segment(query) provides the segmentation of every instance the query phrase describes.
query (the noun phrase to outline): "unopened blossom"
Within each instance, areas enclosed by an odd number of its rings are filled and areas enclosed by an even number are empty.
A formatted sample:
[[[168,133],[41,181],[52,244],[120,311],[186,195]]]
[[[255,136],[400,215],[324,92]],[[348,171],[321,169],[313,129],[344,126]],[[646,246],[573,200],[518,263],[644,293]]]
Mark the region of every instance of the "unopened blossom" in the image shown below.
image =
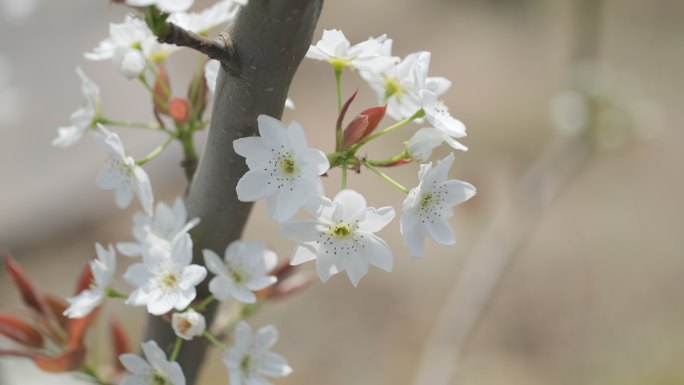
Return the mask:
[[[148,177],[144,170],[136,164],[134,159],[130,156],[126,154],[122,142],[116,133],[109,132],[104,126],[98,124],[99,131],[93,134],[99,146],[107,153],[108,157],[105,163],[105,167],[101,170],[97,178],[96,183],[99,188],[106,190],[115,190],[115,202],[119,208],[124,208],[128,207],[132,200],[133,196],[137,196],[144,210],[148,215],[152,215],[153,197],[151,185]]]
[[[175,312],[172,317],[172,327],[176,335],[186,340],[191,340],[195,337],[200,336],[206,331],[206,323],[205,318],[202,314],[190,309],[188,311],[181,313]]]
[[[142,212],[136,213],[133,218],[134,224],[133,231],[133,235],[137,242],[121,242],[117,244],[117,247],[122,254],[131,257],[139,256],[143,254],[143,250],[152,247],[162,247],[170,250],[173,243],[179,238],[186,234],[199,223],[199,218],[194,218],[188,221],[187,213],[183,199],[179,197],[176,199],[173,207],[169,207],[166,203],[162,202],[157,204],[153,218]]]
[[[397,58],[384,54],[388,51],[386,47],[391,47],[391,39],[387,39],[385,34],[375,38],[370,38],[365,41],[352,46],[342,31],[334,29],[332,30],[324,30],[322,38],[315,45],[311,45],[306,55],[307,58],[331,63],[336,69],[340,69],[347,67],[364,71],[379,72],[397,62]]]
[[[99,87],[87,77],[81,68],[77,67],[76,71],[81,81],[81,89],[84,100],[84,105],[71,115],[71,125],[58,128],[58,137],[53,140],[52,145],[62,147],[70,146],[79,141],[85,134],[89,130],[93,128],[98,117],[101,103]]]
[[[154,315],[162,315],[173,309],[183,310],[196,298],[196,287],[206,276],[207,272],[204,267],[192,264],[192,239],[186,234],[175,241],[170,251],[162,247],[154,247],[144,250],[143,263],[132,265],[124,275],[124,279],[130,284],[136,288],[126,300],[126,304],[134,306],[147,306],[148,312]]]
[[[156,6],[160,10],[164,12],[169,13],[187,11],[193,4],[195,0],[125,0],[125,3],[130,6],[137,7]]]
[[[408,55],[400,62],[390,66],[380,72],[366,71],[360,71],[361,75],[377,93],[378,99],[381,103],[387,103],[387,114],[396,120],[402,120],[410,117],[421,108],[421,97],[420,90],[427,89],[439,95],[443,94],[451,85],[450,81],[442,77],[427,77],[431,56],[430,52],[420,51]]]
[[[285,377],[292,373],[292,369],[284,357],[276,353],[269,351],[278,339],[277,329],[269,325],[258,330],[256,334],[252,337],[252,330],[246,322],[240,320],[235,329],[235,344],[224,352],[223,360],[228,369],[230,385],[272,385],[263,377]]]
[[[135,354],[126,353],[119,356],[119,360],[130,373],[122,381],[119,385],[185,385],[186,381],[180,365],[176,362],[168,361],[166,355],[163,350],[159,347],[155,341],[151,340],[142,344],[142,349],[145,356],[146,360]]]
[[[223,260],[212,250],[205,249],[203,252],[206,268],[216,276],[209,283],[210,292],[219,300],[223,301],[231,297],[245,303],[256,303],[256,297],[254,292],[261,290],[275,283],[278,279],[267,274],[276,266],[277,258],[275,253],[267,249],[259,242],[245,242],[237,240],[229,245],[225,251]]]
[[[64,315],[70,318],[83,318],[92,312],[92,310],[99,306],[107,296],[107,291],[113,279],[116,268],[116,252],[111,244],[106,250],[100,243],[95,244],[97,258],[90,262],[89,266],[92,273],[93,280],[90,287],[73,297],[66,298],[70,305],[64,312]]]
[[[429,123],[436,129],[440,131],[446,141],[452,148],[465,151],[468,148],[454,139],[461,138],[466,136],[466,126],[460,121],[451,116],[447,107],[442,100],[440,100],[437,94],[425,89],[421,91],[421,106]]]
[[[296,265],[315,259],[317,272],[323,283],[333,275],[344,270],[354,286],[357,286],[361,278],[367,274],[370,263],[386,271],[391,271],[393,263],[391,250],[385,241],[374,234],[386,226],[395,217],[395,211],[391,206],[378,209],[368,207],[363,196],[355,191],[346,189],[339,192],[331,202],[328,198],[322,198],[322,207],[315,213],[311,213],[317,218],[310,220],[290,221],[281,227],[282,234],[298,243],[293,252],[291,264]]]
[[[323,196],[323,187],[319,177],[329,169],[329,162],[326,155],[320,150],[309,148],[303,129],[297,122],[292,122],[287,128],[281,121],[266,115],[259,115],[258,120],[259,137],[248,137],[233,141],[235,152],[245,158],[249,171],[239,180],[236,189],[239,200],[247,202],[265,198],[267,202],[267,210],[270,217],[280,222],[288,221],[309,199]]]
[[[448,179],[448,172],[454,162],[454,155],[450,154],[438,162],[434,169],[431,163],[420,165],[418,186],[410,190],[403,204],[403,212],[400,223],[401,233],[405,239],[411,256],[416,259],[422,256],[426,237],[429,237],[438,244],[451,245],[455,244],[455,237],[447,219],[453,215],[453,207],[471,198],[476,192],[475,187],[466,182]]]
[[[217,83],[218,71],[220,67],[220,61],[213,59],[206,62],[204,68],[204,75],[206,83],[209,89],[213,93],[215,93],[216,83]],[[293,110],[295,109],[295,105],[292,99],[288,97],[285,102],[284,107]]]
[[[211,29],[232,20],[241,6],[246,5],[247,1],[245,0],[236,1],[232,0],[222,0],[207,8],[199,12],[178,12],[171,15],[168,19],[168,21],[184,29],[200,34],[205,34]]]

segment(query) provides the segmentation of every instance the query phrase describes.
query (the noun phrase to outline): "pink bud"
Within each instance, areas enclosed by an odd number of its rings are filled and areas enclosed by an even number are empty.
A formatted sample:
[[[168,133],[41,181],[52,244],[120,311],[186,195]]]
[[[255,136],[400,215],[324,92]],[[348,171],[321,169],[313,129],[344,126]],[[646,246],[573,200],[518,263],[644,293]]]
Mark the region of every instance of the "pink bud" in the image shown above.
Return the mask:
[[[187,101],[183,99],[177,98],[173,98],[169,105],[169,114],[177,123],[182,124],[186,124],[190,117],[190,107]]]
[[[169,107],[168,105],[171,94],[171,89],[170,80],[168,76],[164,67],[160,66],[157,73],[156,80],[154,87],[153,99],[154,109],[155,113],[162,113],[169,114]]]

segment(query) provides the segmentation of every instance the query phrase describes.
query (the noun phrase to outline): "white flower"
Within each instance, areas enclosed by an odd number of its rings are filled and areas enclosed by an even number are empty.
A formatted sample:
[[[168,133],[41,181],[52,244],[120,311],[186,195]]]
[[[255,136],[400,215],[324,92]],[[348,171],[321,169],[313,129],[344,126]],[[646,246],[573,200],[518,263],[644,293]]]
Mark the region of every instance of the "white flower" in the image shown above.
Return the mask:
[[[401,233],[405,239],[411,256],[415,258],[422,257],[426,235],[438,243],[444,245],[451,245],[455,244],[455,238],[447,219],[452,216],[453,207],[471,198],[476,192],[475,187],[466,182],[455,180],[447,180],[449,170],[454,160],[454,154],[450,154],[438,162],[436,166],[432,169],[432,163],[421,165],[419,173],[419,185],[411,190],[403,204],[403,213],[400,224]]]
[[[356,45],[352,46],[341,30],[324,30],[322,38],[316,45],[311,45],[306,55],[307,58],[323,61],[327,61],[337,68],[349,67],[358,69],[364,71],[379,72],[397,62],[397,58],[384,54],[391,45],[391,39],[387,39],[385,35],[369,39]]]
[[[451,116],[446,105],[439,99],[437,94],[427,90],[421,90],[421,104],[426,117],[428,121],[435,128],[440,131],[447,143],[454,149],[466,151],[468,148],[453,138],[461,138],[466,136],[466,128],[464,124]]]
[[[267,275],[275,266],[277,262],[277,257],[275,253],[267,249],[259,242],[244,242],[237,240],[229,245],[225,251],[223,262],[216,253],[207,249],[203,250],[204,260],[208,270],[216,275],[210,282],[209,287],[210,291],[217,299],[222,301],[232,297],[242,302],[249,303],[256,303],[256,297],[253,292],[264,289],[276,282],[278,278]]]
[[[115,202],[119,208],[127,208],[135,194],[138,197],[144,210],[148,215],[152,215],[153,198],[151,186],[148,176],[142,168],[136,164],[134,159],[130,156],[126,155],[123,145],[117,134],[107,131],[105,127],[98,124],[99,131],[94,136],[97,142],[100,146],[108,155],[105,166],[98,175],[96,182],[97,186],[106,190],[115,189]]]
[[[64,315],[70,318],[82,318],[88,315],[95,308],[101,304],[107,295],[107,290],[113,279],[116,268],[116,254],[114,248],[110,244],[106,250],[100,243],[95,243],[97,258],[89,263],[93,279],[91,286],[74,297],[66,298],[70,305],[64,312]]]
[[[167,20],[173,23],[184,29],[192,31],[201,34],[205,34],[211,29],[232,20],[235,16],[241,5],[245,5],[247,1],[241,2],[230,0],[222,0],[198,13],[192,12],[178,12],[171,15]]]
[[[309,198],[323,195],[323,187],[319,177],[329,169],[329,162],[325,154],[320,150],[309,148],[303,129],[297,122],[293,122],[287,128],[277,119],[262,114],[258,118],[259,137],[241,138],[233,142],[236,153],[246,158],[246,162],[250,170],[239,180],[236,189],[240,201],[255,201],[263,198],[267,198],[267,209],[270,217],[280,222],[290,219]]]
[[[191,309],[183,313],[174,313],[172,317],[172,327],[177,336],[187,340],[192,340],[194,337],[202,335],[206,329],[206,323],[205,318],[202,314]]]
[[[421,108],[421,100],[420,91],[425,88],[439,95],[443,94],[451,85],[450,81],[441,77],[427,77],[431,56],[430,52],[421,51],[407,55],[399,64],[390,66],[381,72],[361,71],[361,75],[377,93],[378,99],[381,103],[387,103],[387,114],[396,120],[402,120],[411,116]]]
[[[268,351],[278,339],[277,329],[269,325],[258,330],[256,334],[252,337],[252,330],[246,322],[240,320],[235,329],[235,345],[224,352],[223,360],[228,368],[230,380],[230,385],[271,385],[263,376],[276,377],[285,377],[292,373],[292,369],[282,355]]]
[[[130,6],[138,7],[155,6],[160,10],[167,13],[179,12],[188,10],[193,4],[195,0],[125,0],[125,3]]]
[[[52,145],[62,147],[70,146],[80,140],[88,130],[92,128],[99,114],[100,104],[101,104],[99,87],[89,79],[81,69],[77,66],[76,71],[81,81],[81,89],[85,102],[83,106],[71,115],[71,125],[58,128],[58,137],[53,140]]]
[[[154,247],[144,250],[143,263],[132,265],[124,275],[124,279],[130,284],[136,288],[126,301],[126,305],[141,306],[146,305],[148,312],[154,315],[161,315],[173,309],[184,310],[196,297],[196,287],[206,276],[207,272],[204,267],[192,264],[192,239],[186,234],[175,241],[170,252],[162,247]]]
[[[333,275],[345,269],[353,285],[357,286],[361,278],[367,274],[370,263],[386,271],[391,271],[393,263],[391,250],[384,240],[373,234],[386,226],[396,216],[393,207],[368,208],[362,195],[352,190],[341,190],[332,201],[324,197],[321,209],[315,214],[316,220],[291,221],[281,226],[281,234],[299,243],[294,250],[291,264],[295,265],[315,259],[317,272],[323,283]]]
[[[115,66],[120,73],[129,78],[134,78],[142,74],[149,60],[156,60],[164,58],[179,48],[172,45],[159,43],[156,37],[143,21],[131,15],[127,15],[122,23],[109,23],[109,37],[101,42],[93,51],[85,54],[86,59],[94,61],[112,60]]]
[[[172,362],[168,361],[166,355],[156,342],[151,340],[142,344],[142,349],[147,360],[144,359],[137,355],[128,353],[120,355],[119,359],[123,365],[131,374],[124,378],[120,385],[185,385],[186,383],[184,375],[180,366],[177,362]]]
[[[220,62],[217,60],[208,60],[204,67],[204,75],[206,83],[209,89],[213,93],[215,93],[216,83],[217,83],[218,71],[220,67]],[[295,105],[292,99],[288,97],[285,102],[284,107],[293,110],[295,109]]]
[[[453,138],[456,138],[462,137],[461,133],[457,132],[452,136],[455,133],[446,131],[433,127],[426,127],[420,129],[411,137],[407,143],[408,150],[412,158],[422,162],[427,161],[431,155],[433,150],[439,146],[444,142],[447,142],[452,148],[462,150],[467,150],[467,148]]]
[[[119,251],[126,256],[133,257],[142,255],[144,249],[158,246],[170,250],[172,245],[176,239],[185,235],[199,223],[199,218],[194,218],[188,222],[185,205],[182,198],[178,197],[175,201],[173,208],[171,208],[163,202],[157,204],[154,217],[151,217],[144,213],[140,212],[136,213],[133,218],[134,222],[133,234],[137,242],[121,242],[116,245]]]

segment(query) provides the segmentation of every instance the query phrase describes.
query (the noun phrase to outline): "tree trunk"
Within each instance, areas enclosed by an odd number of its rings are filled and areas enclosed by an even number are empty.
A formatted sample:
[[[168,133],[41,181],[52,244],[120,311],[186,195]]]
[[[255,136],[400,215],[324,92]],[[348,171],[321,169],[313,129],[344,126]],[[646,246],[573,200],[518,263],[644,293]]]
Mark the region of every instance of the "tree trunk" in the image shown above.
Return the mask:
[[[238,70],[221,66],[214,99],[214,104],[206,147],[188,191],[186,202],[190,218],[199,217],[202,221],[191,233],[194,243],[194,263],[203,263],[202,249],[210,249],[222,256],[228,243],[240,238],[253,204],[238,201],[235,189],[237,182],[247,170],[244,159],[233,151],[233,141],[239,138],[257,135],[257,115],[264,114],[277,118],[281,117],[289,86],[300,63],[309,47],[322,6],[323,0],[250,0],[247,6],[243,7],[233,23],[224,34],[232,41],[234,52],[237,58]],[[203,338],[184,343],[178,361],[184,371],[188,385],[195,384],[208,344]],[[149,317],[145,340],[154,339],[163,348],[171,347],[176,337],[170,325],[159,317]],[[198,299],[208,296],[208,278],[198,289]],[[217,308],[215,304],[207,310],[207,324],[211,323]]]

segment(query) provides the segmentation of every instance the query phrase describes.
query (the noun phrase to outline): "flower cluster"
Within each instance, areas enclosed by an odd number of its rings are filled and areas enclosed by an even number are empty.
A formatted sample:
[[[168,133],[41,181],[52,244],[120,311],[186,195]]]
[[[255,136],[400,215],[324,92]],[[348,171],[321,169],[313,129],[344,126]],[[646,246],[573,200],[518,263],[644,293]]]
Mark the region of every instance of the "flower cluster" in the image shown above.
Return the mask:
[[[471,184],[448,177],[455,158],[452,152],[434,164],[429,161],[434,150],[444,143],[456,150],[468,149],[457,140],[466,136],[465,126],[451,115],[441,98],[452,83],[445,78],[429,76],[430,52],[415,52],[403,58],[392,56],[392,40],[383,35],[352,45],[340,30],[325,30],[321,40],[310,47],[306,57],[332,64],[338,92],[338,115],[334,121],[334,147],[329,154],[310,146],[304,129],[297,121],[286,124],[268,115],[257,116],[258,136],[239,138],[232,143],[235,153],[243,157],[248,169],[235,186],[238,199],[249,203],[265,199],[268,216],[280,224],[280,233],[295,243],[291,259],[279,265],[277,254],[258,241],[233,240],[224,250],[210,250],[194,244],[191,232],[202,224],[180,197],[171,206],[161,201],[155,205],[151,181],[142,166],[162,153],[174,140],[181,143],[185,165],[198,161],[192,135],[209,124],[203,117],[210,94],[226,92],[216,87],[221,63],[201,57],[185,97],[174,96],[164,62],[178,47],[159,42],[160,32],[168,23],[202,36],[212,28],[233,19],[247,0],[223,0],[197,13],[187,12],[194,0],[118,0],[142,13],[144,17],[129,15],[120,23],[109,24],[109,36],[84,57],[93,61],[111,60],[117,71],[128,79],[137,79],[150,93],[156,123],[143,123],[110,119],[103,114],[99,88],[78,68],[85,104],[71,116],[71,125],[59,128],[53,145],[67,148],[89,133],[108,157],[95,183],[104,190],[114,190],[116,206],[126,209],[136,197],[143,211],[133,214],[133,240],[106,246],[95,244],[97,258],[88,264],[89,281],[70,299],[62,314],[73,319],[89,318],[108,297],[125,299],[127,305],[145,308],[150,315],[166,317],[178,339],[168,356],[153,340],[142,343],[143,357],[128,353],[118,354],[121,366],[129,372],[122,385],[146,384],[186,385],[185,375],[176,360],[183,341],[204,337],[222,351],[232,384],[269,385],[265,377],[284,377],[293,371],[283,356],[269,351],[279,337],[273,325],[254,332],[243,319],[267,299],[275,299],[308,286],[309,280],[301,274],[289,279],[296,265],[315,260],[315,271],[323,283],[342,270],[356,287],[372,265],[388,272],[392,270],[396,253],[416,258],[423,256],[427,237],[442,245],[454,245],[455,238],[449,222],[454,206],[471,198],[476,192]],[[406,194],[400,215],[400,231],[408,249],[406,253],[395,250],[379,236],[398,214],[393,206],[371,207],[361,192],[347,187],[348,171],[359,173],[367,169]],[[341,90],[342,75],[346,69],[357,71],[376,94],[381,105],[368,107],[343,125],[356,93],[344,102]],[[376,160],[359,153],[366,144],[411,123],[421,124],[392,158]],[[165,135],[167,140],[142,158],[129,154],[119,136],[110,126],[146,129]],[[216,300],[230,304],[229,320],[222,330],[234,335],[234,346],[226,347],[204,316],[207,305]],[[420,162],[417,187],[408,189],[381,170],[414,162]],[[124,280],[133,288],[128,295],[113,289],[117,263],[116,250],[125,257],[140,258],[123,273]],[[337,167],[341,170],[341,190],[327,198],[321,178]],[[386,114],[397,122],[379,129]],[[204,289],[197,288],[211,274]],[[285,107],[295,108],[288,97]],[[303,209],[305,217],[295,218]]]

